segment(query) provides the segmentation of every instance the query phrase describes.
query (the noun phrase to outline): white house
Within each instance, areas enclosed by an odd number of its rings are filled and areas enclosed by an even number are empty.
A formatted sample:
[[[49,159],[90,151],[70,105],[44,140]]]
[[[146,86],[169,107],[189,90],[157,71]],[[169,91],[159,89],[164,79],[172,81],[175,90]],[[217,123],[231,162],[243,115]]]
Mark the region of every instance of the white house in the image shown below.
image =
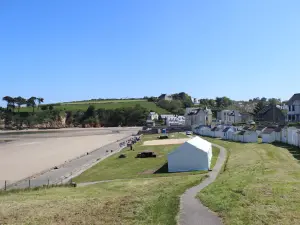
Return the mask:
[[[243,136],[241,134],[240,136],[240,131],[237,131],[233,133],[232,136],[232,140],[237,142],[241,142],[243,140]]]
[[[223,139],[229,140],[233,140],[233,134],[238,130],[234,127],[227,127],[222,131],[223,133]]]
[[[207,126],[200,126],[200,128],[198,128],[198,131],[200,135],[205,136],[210,136],[211,128]]]
[[[150,112],[148,116],[148,120],[158,120],[159,116],[156,112]]]
[[[201,134],[201,132],[205,126],[203,125],[201,125],[197,127],[196,126],[193,132],[196,134],[202,135]]]
[[[258,135],[255,130],[246,130],[244,134],[244,137],[243,142],[248,143],[257,143],[258,141]]]
[[[182,172],[186,171],[205,170],[209,170],[211,162],[212,156],[212,147],[211,143],[197,136],[196,136],[183,144],[172,152],[168,154],[168,172]]]
[[[286,127],[282,129],[281,132],[281,137],[280,142],[284,143],[288,143],[288,130]]]
[[[222,124],[231,125],[234,123],[238,123],[242,122],[242,116],[239,111],[235,110],[223,110],[219,112],[218,111],[217,116],[218,120],[220,120]]]
[[[166,117],[166,125],[169,126],[184,126],[185,124],[185,117],[183,116],[175,116],[171,117]]]
[[[290,127],[287,129],[288,139],[287,143],[291,145],[298,146],[299,146],[299,139],[298,135],[299,129],[298,129],[294,127]]]
[[[167,119],[169,117],[175,117],[175,115],[171,114],[162,114],[160,115],[162,119]]]
[[[300,122],[300,93],[296,93],[298,94],[294,94],[290,99],[287,104],[288,106],[287,120],[291,122]]]
[[[275,129],[275,141],[277,142],[281,142],[282,138],[282,134],[283,130],[279,127]]]
[[[210,125],[212,121],[212,112],[210,109],[204,108],[206,109],[194,108],[186,108],[185,119],[185,125],[187,126],[196,127],[200,125]]]
[[[216,137],[221,138],[224,136],[223,131],[224,129],[222,125],[219,125],[211,129],[211,131],[212,137]]]
[[[192,98],[193,104],[195,105],[199,105],[199,99],[196,98]]]
[[[173,100],[173,96],[171,95],[165,94],[161,94],[158,98],[159,100],[163,100],[172,101]]]
[[[276,138],[275,129],[277,128],[271,127],[267,127],[261,132],[262,142],[265,143],[270,143],[275,142]]]

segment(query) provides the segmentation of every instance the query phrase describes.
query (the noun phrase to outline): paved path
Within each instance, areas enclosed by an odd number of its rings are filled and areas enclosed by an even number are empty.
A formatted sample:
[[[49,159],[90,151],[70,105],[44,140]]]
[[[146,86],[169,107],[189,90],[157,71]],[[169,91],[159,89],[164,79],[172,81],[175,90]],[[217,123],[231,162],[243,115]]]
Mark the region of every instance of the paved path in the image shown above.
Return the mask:
[[[182,225],[221,225],[222,223],[219,217],[215,213],[211,211],[200,202],[196,197],[199,192],[210,184],[215,180],[221,170],[222,166],[226,159],[226,150],[222,147],[213,143],[212,145],[219,148],[220,150],[219,156],[217,160],[216,164],[211,172],[209,172],[209,177],[202,182],[198,185],[189,189],[181,196],[180,205],[179,224]]]

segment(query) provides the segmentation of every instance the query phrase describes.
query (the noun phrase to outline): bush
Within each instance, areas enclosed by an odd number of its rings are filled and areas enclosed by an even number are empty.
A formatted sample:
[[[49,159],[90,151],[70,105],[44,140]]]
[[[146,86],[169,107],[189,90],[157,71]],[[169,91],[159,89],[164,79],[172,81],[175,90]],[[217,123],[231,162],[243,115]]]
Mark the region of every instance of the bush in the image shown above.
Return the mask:
[[[43,110],[48,110],[48,105],[42,105],[41,108],[41,110],[45,111]]]

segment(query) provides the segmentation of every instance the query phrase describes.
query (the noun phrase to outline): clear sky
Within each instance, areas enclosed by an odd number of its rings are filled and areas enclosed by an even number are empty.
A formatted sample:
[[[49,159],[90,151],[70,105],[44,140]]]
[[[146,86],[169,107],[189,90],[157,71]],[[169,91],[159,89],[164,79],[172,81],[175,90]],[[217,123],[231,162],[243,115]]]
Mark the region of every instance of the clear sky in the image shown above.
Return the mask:
[[[0,0],[0,71],[1,81],[0,96],[43,96],[47,102],[52,102],[100,98],[140,97],[185,91],[194,97],[203,98],[214,98],[218,96],[227,96],[236,100],[258,97],[275,97],[287,100],[293,93],[300,92],[300,0],[293,0],[253,0],[249,1],[233,0],[220,1],[188,0],[97,0],[93,1],[61,0]]]

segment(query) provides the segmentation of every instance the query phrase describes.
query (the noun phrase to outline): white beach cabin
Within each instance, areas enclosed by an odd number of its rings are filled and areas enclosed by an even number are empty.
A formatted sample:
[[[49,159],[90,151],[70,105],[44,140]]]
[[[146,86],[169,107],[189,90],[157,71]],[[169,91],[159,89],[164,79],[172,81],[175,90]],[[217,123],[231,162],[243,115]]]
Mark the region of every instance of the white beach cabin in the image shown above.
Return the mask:
[[[263,130],[260,135],[261,135],[262,139],[262,143],[270,143],[275,142],[276,138],[275,129],[276,128],[268,127],[264,129]]]
[[[223,131],[224,136],[223,139],[229,140],[233,140],[233,134],[238,130],[234,127],[226,127]]]
[[[196,136],[183,144],[172,152],[168,154],[168,172],[180,172],[200,170],[209,170],[211,162],[212,156],[212,144],[209,142],[197,136]]]
[[[211,128],[210,128],[206,126],[202,127],[201,127],[199,131],[199,134],[203,136],[208,136],[210,132]]]
[[[244,134],[244,142],[247,143],[257,143],[258,141],[258,135],[256,131],[254,130],[247,130]]]
[[[223,138],[224,136],[223,129],[224,131],[224,126],[220,125],[220,127],[219,125],[215,131],[215,137],[219,138]]]
[[[287,129],[288,135],[288,144],[295,146],[298,146],[298,133],[296,132],[300,131],[295,127],[290,127]]]

